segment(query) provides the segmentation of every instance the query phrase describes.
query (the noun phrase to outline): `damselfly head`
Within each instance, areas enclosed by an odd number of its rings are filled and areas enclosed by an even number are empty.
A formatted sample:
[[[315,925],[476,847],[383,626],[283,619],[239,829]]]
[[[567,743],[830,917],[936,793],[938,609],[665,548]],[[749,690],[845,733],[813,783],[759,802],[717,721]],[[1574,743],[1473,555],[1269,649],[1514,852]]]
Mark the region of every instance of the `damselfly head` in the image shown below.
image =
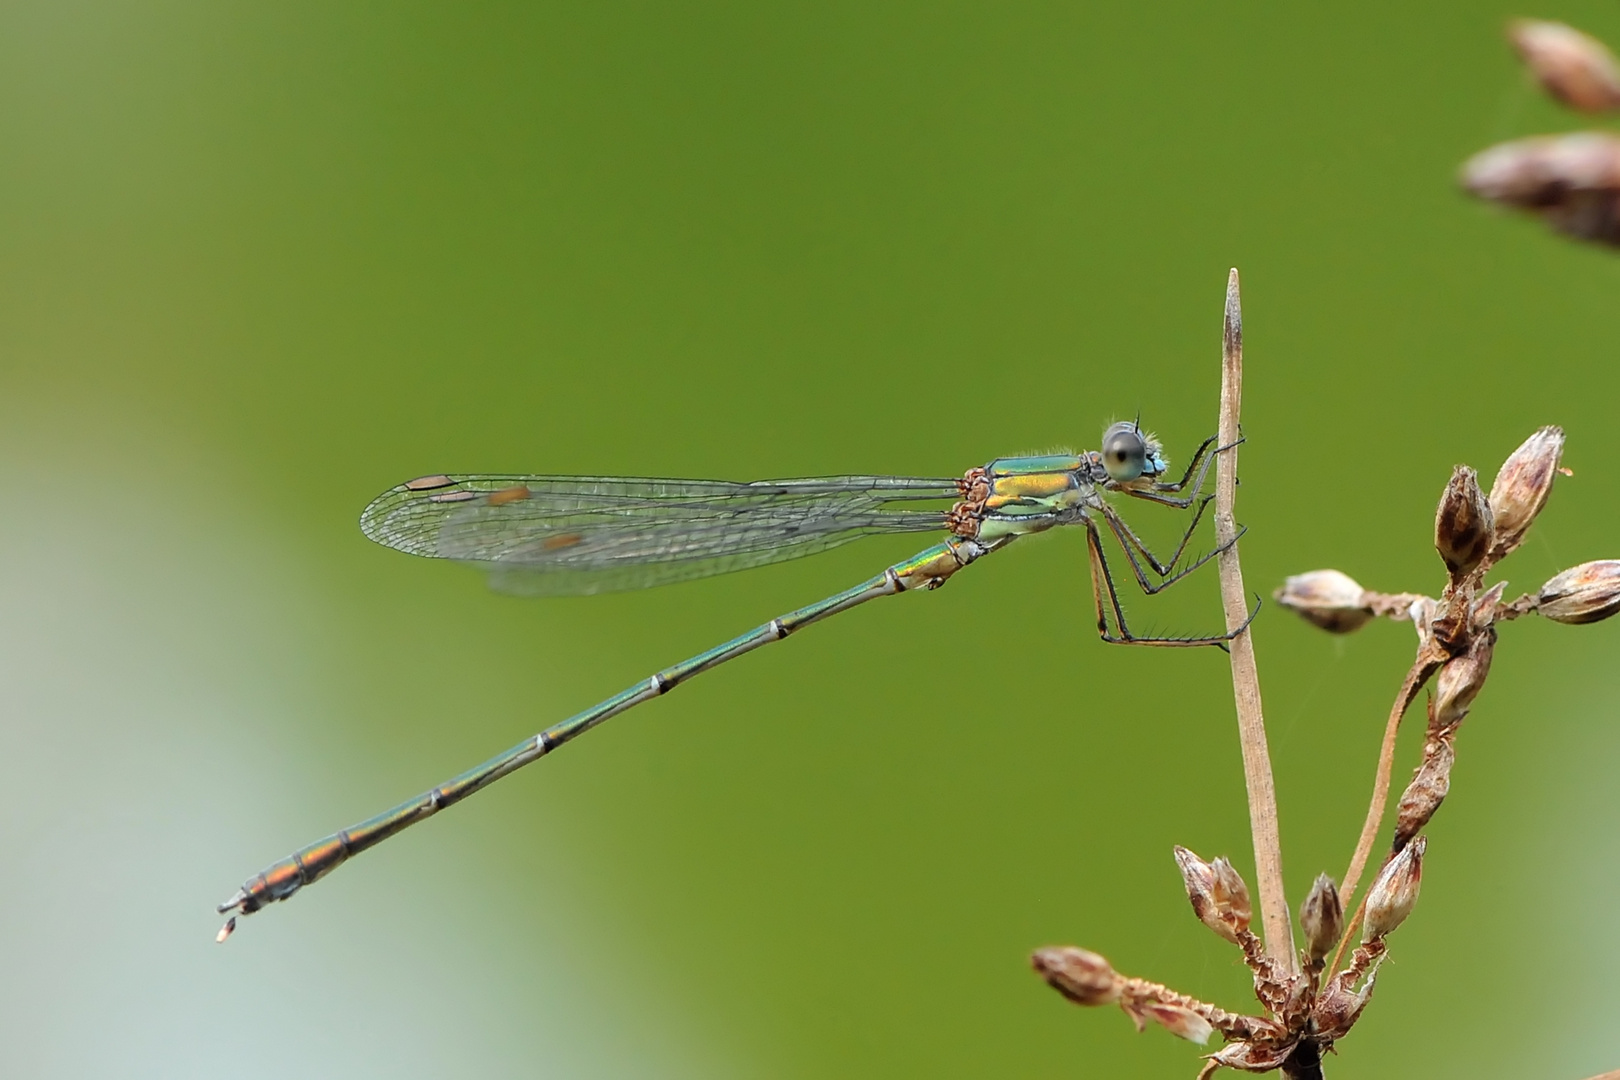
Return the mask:
[[[1122,483],[1129,483],[1144,477],[1153,477],[1162,474],[1167,468],[1160,443],[1153,435],[1142,431],[1138,421],[1121,421],[1110,426],[1104,433],[1101,451],[1102,463],[1110,479]]]

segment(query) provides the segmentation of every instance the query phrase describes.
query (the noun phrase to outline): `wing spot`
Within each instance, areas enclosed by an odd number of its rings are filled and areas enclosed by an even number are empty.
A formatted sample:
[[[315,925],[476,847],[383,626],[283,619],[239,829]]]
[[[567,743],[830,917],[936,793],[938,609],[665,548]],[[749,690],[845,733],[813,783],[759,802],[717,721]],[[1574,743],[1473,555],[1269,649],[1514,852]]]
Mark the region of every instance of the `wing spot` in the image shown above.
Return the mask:
[[[557,550],[575,546],[584,540],[583,534],[577,533],[565,533],[548,537],[540,544],[544,550]]]
[[[531,497],[532,493],[528,487],[523,485],[517,485],[493,492],[488,497],[488,503],[492,506],[500,506],[515,502],[526,500]]]
[[[453,481],[448,476],[441,474],[426,476],[411,480],[402,485],[404,489],[412,491],[430,490],[451,485]]]
[[[429,501],[443,503],[463,502],[475,499],[478,493],[464,490],[459,490],[431,495],[428,497]]]

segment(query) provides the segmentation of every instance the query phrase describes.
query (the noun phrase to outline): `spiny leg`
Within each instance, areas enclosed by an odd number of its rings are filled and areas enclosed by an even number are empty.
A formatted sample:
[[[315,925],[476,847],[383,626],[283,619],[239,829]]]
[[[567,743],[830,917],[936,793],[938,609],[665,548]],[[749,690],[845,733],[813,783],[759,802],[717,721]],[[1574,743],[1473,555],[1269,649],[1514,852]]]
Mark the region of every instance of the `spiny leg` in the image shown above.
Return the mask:
[[[1181,558],[1209,503],[1215,497],[1211,494],[1202,497],[1171,558],[1162,563],[1112,507],[1104,504],[1103,511],[1116,535],[1129,554],[1132,547],[1146,559],[1160,577],[1170,575]],[[1132,557],[1133,567],[1136,560]],[[1142,576],[1139,570],[1138,577]]]
[[[1154,483],[1153,490],[1161,492],[1178,492],[1186,487],[1193,474],[1194,470],[1199,468],[1211,446],[1215,443],[1217,436],[1211,435],[1201,443],[1189,460],[1187,468],[1180,481],[1173,483]],[[1201,487],[1204,477],[1204,472],[1200,470],[1198,483],[1194,487]]]
[[[1137,580],[1145,594],[1154,595],[1192,573],[1237,542],[1248,531],[1246,526],[1241,527],[1235,537],[1229,542],[1201,555],[1190,564],[1178,570],[1173,570],[1182,555],[1192,530],[1190,526],[1170,563],[1162,565],[1113,509],[1105,505],[1102,510],[1111,530],[1119,541]],[[1164,579],[1156,584],[1149,581],[1137,558],[1137,552],[1146,557],[1155,571]]]
[[[1125,624],[1123,610],[1102,553],[1099,533],[1094,523],[1088,518],[1082,518],[1087,531],[1088,560],[1099,635],[1105,641],[1112,642],[1120,640],[1110,635],[1110,627],[1103,599],[1105,593],[1112,608],[1115,624],[1123,628]]]
[[[1150,489],[1142,490],[1126,486],[1117,487],[1130,496],[1179,509],[1186,509],[1194,502],[1207,477],[1207,473],[1216,455],[1240,445],[1243,439],[1209,450],[1216,438],[1212,435],[1202,443],[1189,461],[1188,468],[1181,480],[1173,483],[1155,482]],[[1165,493],[1179,492],[1187,487],[1195,469],[1197,469],[1197,479],[1192,484],[1193,494],[1181,499],[1170,498]]]
[[[1210,645],[1225,649],[1227,643],[1246,629],[1259,611],[1259,603],[1239,627],[1224,634],[1178,638],[1135,635],[1129,630],[1102,546],[1100,531],[1090,517],[1081,519],[1086,528],[1092,583],[1100,638],[1109,643],[1165,647],[1194,647]],[[1111,633],[1107,616],[1110,608],[1118,634]],[[1106,591],[1109,607],[1104,606],[1103,595]]]

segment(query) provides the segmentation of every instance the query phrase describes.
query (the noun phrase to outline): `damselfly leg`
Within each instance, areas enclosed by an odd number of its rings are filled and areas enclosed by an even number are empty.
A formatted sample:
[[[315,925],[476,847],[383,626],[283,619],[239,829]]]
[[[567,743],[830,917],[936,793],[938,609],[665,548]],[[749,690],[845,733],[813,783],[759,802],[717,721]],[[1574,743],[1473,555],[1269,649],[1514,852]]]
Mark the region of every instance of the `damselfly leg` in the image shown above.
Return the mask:
[[[1155,483],[1149,491],[1125,484],[1110,486],[1129,495],[1175,509],[1196,508],[1170,559],[1161,561],[1110,505],[1099,500],[1093,509],[1103,517],[1125,555],[1140,588],[1147,595],[1154,595],[1177,583],[1235,544],[1247,530],[1241,527],[1234,539],[1205,553],[1186,566],[1177,567],[1213,495],[1201,494],[1208,470],[1217,455],[1240,444],[1241,440],[1211,449],[1216,440],[1213,435],[1202,442],[1193,455],[1182,478],[1175,482]],[[1258,611],[1258,605],[1241,627],[1224,634],[1177,638],[1137,635],[1130,631],[1102,543],[1100,530],[1090,516],[1085,514],[1092,581],[1100,638],[1109,643],[1178,647],[1213,645],[1221,647],[1248,626]],[[1162,581],[1151,581],[1140,559],[1144,559]],[[1184,498],[1172,498],[1167,495],[1190,487],[1192,491]],[[1111,612],[1114,630],[1110,629],[1108,616]]]
[[[1240,626],[1223,634],[1186,637],[1169,637],[1136,635],[1129,629],[1121,602],[1103,548],[1100,530],[1091,518],[1085,517],[1082,522],[1086,528],[1091,577],[1099,636],[1107,643],[1164,647],[1185,647],[1214,646],[1225,649],[1227,643],[1247,629],[1259,610],[1259,602]],[[1234,545],[1239,537],[1234,537],[1231,541],[1218,547],[1156,588],[1151,588],[1137,567],[1137,576],[1145,592],[1151,593],[1159,591]],[[1110,612],[1113,617],[1113,630],[1109,620]]]
[[[1141,588],[1148,595],[1154,595],[1190,574],[1226,549],[1229,545],[1214,549],[1199,556],[1189,565],[1176,569],[1202,513],[1212,496],[1205,496],[1199,504],[1193,520],[1184,533],[1174,555],[1167,563],[1162,563],[1111,506],[1104,505],[1102,512],[1126,556]],[[1163,580],[1156,583],[1150,581],[1137,558],[1138,553],[1145,558],[1153,569]],[[1240,528],[1234,540],[1238,539],[1248,530],[1246,526]]]

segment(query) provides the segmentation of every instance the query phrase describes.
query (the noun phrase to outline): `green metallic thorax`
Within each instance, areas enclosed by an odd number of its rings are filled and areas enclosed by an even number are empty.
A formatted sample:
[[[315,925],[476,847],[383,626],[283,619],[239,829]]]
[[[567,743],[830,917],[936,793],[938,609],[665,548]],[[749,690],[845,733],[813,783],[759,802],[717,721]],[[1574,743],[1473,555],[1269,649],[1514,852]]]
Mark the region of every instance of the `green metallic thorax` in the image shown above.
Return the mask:
[[[989,486],[980,511],[978,539],[985,543],[1043,530],[1073,518],[1075,511],[1095,496],[1092,481],[1094,463],[1090,455],[1055,455],[998,459],[985,467],[984,476]]]
[[[1091,454],[1077,455],[1066,454],[1002,458],[991,462],[985,469],[992,478],[1026,476],[1038,474],[1090,472],[1092,461]]]

